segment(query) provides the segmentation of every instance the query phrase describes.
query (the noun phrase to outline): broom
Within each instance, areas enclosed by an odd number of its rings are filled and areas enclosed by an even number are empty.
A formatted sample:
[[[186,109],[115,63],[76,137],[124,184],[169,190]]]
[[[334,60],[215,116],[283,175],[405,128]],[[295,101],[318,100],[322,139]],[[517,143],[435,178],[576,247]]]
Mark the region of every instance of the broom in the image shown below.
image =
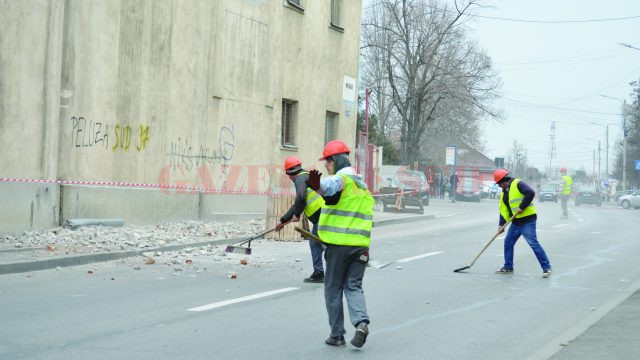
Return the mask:
[[[247,255],[251,255],[251,241],[261,237],[277,229],[277,226],[271,229],[259,234],[252,237],[247,240],[244,240],[227,246],[225,250],[226,253],[235,253]],[[241,245],[247,244],[248,242],[248,247],[244,247]],[[292,220],[282,224],[283,225],[288,224]]]
[[[460,272],[464,270],[468,269],[473,266],[476,261],[480,256],[497,237],[507,226],[514,218],[516,216],[514,215],[502,226],[501,226],[496,234],[489,240],[478,254],[468,266],[466,266],[453,270],[455,272]]]

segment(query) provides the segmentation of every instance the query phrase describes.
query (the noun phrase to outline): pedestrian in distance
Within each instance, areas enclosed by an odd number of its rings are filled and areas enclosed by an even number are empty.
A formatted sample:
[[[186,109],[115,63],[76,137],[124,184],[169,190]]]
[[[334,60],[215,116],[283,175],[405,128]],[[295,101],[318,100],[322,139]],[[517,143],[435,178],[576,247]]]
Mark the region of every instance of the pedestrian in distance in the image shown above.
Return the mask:
[[[502,190],[500,198],[500,206],[499,229],[500,233],[504,231],[503,227],[509,219],[515,216],[504,240],[504,266],[495,272],[499,274],[512,274],[514,270],[514,247],[517,240],[522,235],[533,251],[541,267],[543,272],[542,276],[546,278],[550,276],[552,271],[549,260],[542,246],[538,241],[536,232],[537,214],[533,202],[535,194],[534,190],[522,180],[510,177],[507,170],[503,169],[498,169],[493,172],[494,181],[499,185]]]
[[[568,208],[567,204],[572,192],[573,181],[571,177],[567,175],[567,169],[563,167],[559,170],[562,175],[561,178],[562,184],[560,197],[561,201],[561,205],[563,214],[561,218],[564,219],[568,219]]]
[[[450,176],[449,182],[451,187],[450,194],[450,199],[455,200],[455,196],[457,188],[459,184],[459,180],[458,173],[456,172]]]
[[[296,191],[294,204],[288,210],[279,220],[275,226],[278,231],[284,227],[284,224],[292,220],[297,222],[303,212],[312,224],[312,234],[318,236],[318,222],[320,215],[320,210],[324,202],[323,198],[316,192],[307,187],[307,181],[309,177],[309,173],[302,168],[302,162],[298,157],[290,156],[285,159],[284,167],[286,173],[295,186]],[[312,283],[324,283],[324,273],[322,256],[323,252],[323,245],[313,240],[309,240],[313,269],[312,275],[302,281]]]
[[[327,246],[325,253],[326,264],[324,289],[326,306],[331,331],[324,343],[335,346],[342,346],[346,344],[345,339],[343,296],[346,299],[350,320],[356,330],[350,344],[359,348],[363,346],[369,333],[369,319],[362,284],[365,271],[369,258],[369,251],[373,214],[374,200],[362,178],[356,174],[349,161],[350,150],[345,143],[339,140],[334,140],[326,143],[321,160],[325,160],[325,168],[331,176],[320,179],[321,173],[316,170],[309,171],[309,187],[323,196],[325,203],[321,210],[318,226],[319,237]]]

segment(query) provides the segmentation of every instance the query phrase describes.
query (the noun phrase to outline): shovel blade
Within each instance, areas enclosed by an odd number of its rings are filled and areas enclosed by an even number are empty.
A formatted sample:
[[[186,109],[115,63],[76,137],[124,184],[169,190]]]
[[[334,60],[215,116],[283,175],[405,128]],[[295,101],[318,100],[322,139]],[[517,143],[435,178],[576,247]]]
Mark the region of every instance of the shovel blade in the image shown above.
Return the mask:
[[[251,253],[251,248],[247,248],[238,246],[228,245],[225,250],[226,253],[234,253],[246,255],[250,255]]]
[[[464,267],[463,267],[453,270],[455,272],[461,272],[470,268],[470,266],[466,266]]]

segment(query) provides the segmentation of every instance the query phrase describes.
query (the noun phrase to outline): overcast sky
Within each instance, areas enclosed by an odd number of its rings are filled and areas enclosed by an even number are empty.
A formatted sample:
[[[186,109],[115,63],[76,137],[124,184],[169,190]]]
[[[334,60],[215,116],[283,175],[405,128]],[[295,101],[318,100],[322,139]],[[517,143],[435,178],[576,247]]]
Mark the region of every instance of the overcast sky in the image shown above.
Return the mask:
[[[475,10],[478,16],[525,21],[515,21],[475,17],[468,23],[470,34],[490,56],[503,82],[503,97],[498,101],[505,114],[503,123],[491,122],[486,123],[487,157],[507,156],[515,139],[528,150],[529,164],[543,171],[549,164],[551,123],[555,120],[556,156],[553,161],[553,167],[564,166],[574,169],[584,168],[590,174],[593,167],[593,152],[601,141],[602,160],[601,169],[605,172],[605,125],[609,123],[609,167],[612,171],[615,157],[614,143],[621,139],[621,105],[619,101],[599,96],[604,95],[629,101],[631,89],[629,82],[640,79],[640,50],[623,47],[617,43],[627,43],[640,48],[640,0],[634,0],[488,0],[484,3],[493,7]],[[638,18],[616,21],[581,21],[633,17]],[[364,7],[377,0],[363,0]],[[591,121],[602,125],[591,125]]]

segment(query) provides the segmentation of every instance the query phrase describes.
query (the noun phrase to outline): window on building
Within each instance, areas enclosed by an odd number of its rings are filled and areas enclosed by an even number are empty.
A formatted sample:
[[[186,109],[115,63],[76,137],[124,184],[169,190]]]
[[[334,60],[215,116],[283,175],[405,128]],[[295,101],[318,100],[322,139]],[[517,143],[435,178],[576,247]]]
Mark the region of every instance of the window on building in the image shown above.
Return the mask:
[[[281,142],[283,146],[296,146],[295,142],[296,108],[297,102],[292,100],[282,99],[282,112],[281,135]]]
[[[336,139],[337,124],[338,114],[336,113],[331,112],[327,111],[326,113],[325,132],[324,141],[325,139],[325,144],[332,140]]]
[[[331,0],[331,25],[337,27],[341,27],[340,15],[341,11],[341,4],[342,0]]]
[[[295,8],[299,10],[304,10],[302,0],[287,0],[288,4],[291,5]]]

